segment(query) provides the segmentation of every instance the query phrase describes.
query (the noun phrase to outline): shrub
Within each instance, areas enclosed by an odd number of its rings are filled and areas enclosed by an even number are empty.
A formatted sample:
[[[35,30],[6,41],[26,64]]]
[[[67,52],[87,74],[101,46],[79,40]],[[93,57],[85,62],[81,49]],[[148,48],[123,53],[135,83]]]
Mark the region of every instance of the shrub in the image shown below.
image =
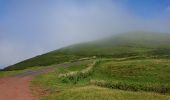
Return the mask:
[[[109,82],[101,80],[100,81],[98,80],[91,80],[90,82],[91,84],[103,87],[105,87],[113,89],[129,90],[130,91],[147,91],[161,93],[170,93],[170,85],[166,84],[162,85],[164,84],[148,84],[142,85],[137,83],[133,83],[117,82]]]
[[[70,81],[76,84],[80,79],[82,79],[86,78],[91,75],[93,71],[93,67],[96,65],[96,61],[95,61],[88,66],[90,67],[86,67],[88,68],[81,70],[83,71],[77,71],[71,72],[64,74],[59,74],[59,76],[57,77],[61,78],[62,82],[64,83],[68,83],[68,81]]]

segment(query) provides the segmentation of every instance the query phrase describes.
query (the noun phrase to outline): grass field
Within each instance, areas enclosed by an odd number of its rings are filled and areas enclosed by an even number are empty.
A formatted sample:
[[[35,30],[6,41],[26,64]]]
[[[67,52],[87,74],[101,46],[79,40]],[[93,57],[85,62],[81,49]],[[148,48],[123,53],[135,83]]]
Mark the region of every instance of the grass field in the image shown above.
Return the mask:
[[[37,76],[33,82],[32,82],[35,86],[36,84],[41,85],[42,88],[47,90],[50,91],[50,95],[42,98],[42,99],[47,100],[54,100],[58,98],[60,99],[58,100],[67,100],[68,98],[71,100],[86,100],[84,99],[91,100],[95,100],[91,98],[96,98],[96,100],[114,100],[127,100],[137,100],[135,99],[144,100],[168,100],[170,95],[169,96],[170,86],[170,60],[166,59],[151,59],[129,60],[117,60],[109,59],[105,60],[105,59],[99,62],[94,66],[92,74],[90,74],[86,77],[78,79],[78,75],[76,78],[76,83],[74,79],[75,78],[61,78],[57,77],[61,74],[64,74],[77,71],[81,71],[87,68],[89,64],[93,62],[94,61],[89,61],[87,64],[71,65],[71,67],[62,68],[64,67],[57,68],[54,72],[48,74],[42,75]],[[102,96],[102,94],[104,94],[107,96]],[[120,90],[115,90],[115,89],[119,89]],[[127,91],[122,91],[122,90],[126,90]],[[94,81],[96,82],[91,82]],[[55,92],[58,91],[60,92]]]
[[[63,94],[59,95],[54,95],[44,98],[44,100],[55,100],[55,98],[58,98],[60,100],[69,100],[67,99],[72,100],[166,100],[170,99],[170,96],[167,96],[153,93],[137,92],[133,92],[117,90],[113,90],[105,88],[98,87],[94,86],[84,86],[86,87],[81,87],[70,89],[67,91],[63,92]]]
[[[93,82],[93,83],[97,85],[102,86],[113,88],[117,88],[125,90],[129,90],[136,91],[140,90],[147,91],[152,91],[162,93],[170,93],[170,60],[164,59],[145,59],[141,60],[137,60],[119,61],[104,61],[96,67],[94,68],[96,68],[92,77],[92,80],[103,80],[100,82],[101,81]],[[105,82],[102,81],[104,80]]]
[[[72,100],[169,100],[170,98],[170,96],[162,95],[153,93],[137,92],[133,92],[117,90],[113,90],[105,88],[98,87],[94,86],[87,86],[83,87],[80,87],[69,89],[68,90],[63,92],[59,94],[56,94],[48,96],[43,98],[43,100],[57,100],[55,99],[62,100],[69,100],[67,99]]]
[[[97,66],[93,75],[94,78],[97,79],[108,80],[121,81],[130,82],[151,83],[170,83],[170,60],[168,59],[142,59],[140,60],[135,60],[117,61],[103,61]]]

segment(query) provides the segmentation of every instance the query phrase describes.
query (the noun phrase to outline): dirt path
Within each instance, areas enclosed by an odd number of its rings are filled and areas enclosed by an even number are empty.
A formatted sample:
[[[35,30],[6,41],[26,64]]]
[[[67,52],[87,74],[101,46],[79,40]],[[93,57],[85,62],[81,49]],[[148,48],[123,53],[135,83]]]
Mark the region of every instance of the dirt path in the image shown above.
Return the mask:
[[[30,82],[34,76],[42,73],[46,73],[50,71],[51,71],[55,70],[53,69],[59,66],[62,67],[66,67],[71,66],[75,64],[82,64],[83,62],[85,63],[86,61],[76,61],[78,62],[73,62],[60,64],[54,65],[53,66],[40,69],[36,70],[26,71],[28,72],[23,72],[23,73],[8,77],[2,78],[0,78],[0,100],[37,100],[30,94],[32,94],[30,90]]]
[[[2,78],[0,80],[0,100],[35,100],[33,96],[31,94],[30,88],[30,84],[29,84],[32,79],[34,76],[39,74],[48,72],[52,70],[53,68],[49,67],[51,68],[45,68],[37,70],[28,71],[23,73],[8,77]]]

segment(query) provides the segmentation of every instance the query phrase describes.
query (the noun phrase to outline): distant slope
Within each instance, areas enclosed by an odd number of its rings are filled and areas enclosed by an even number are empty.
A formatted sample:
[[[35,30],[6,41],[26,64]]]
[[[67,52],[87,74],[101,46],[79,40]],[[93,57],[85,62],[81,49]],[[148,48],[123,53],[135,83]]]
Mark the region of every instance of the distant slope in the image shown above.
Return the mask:
[[[170,44],[169,46],[170,40],[170,34],[161,33],[143,32],[130,32],[132,33],[127,33],[123,34],[115,35],[111,37],[104,39],[96,41],[85,43],[78,44],[59,49],[33,58],[26,60],[6,68],[3,70],[11,70],[24,69],[28,67],[41,66],[45,66],[57,63],[61,63],[66,61],[75,60],[84,57],[89,57],[93,56],[102,57],[112,57],[116,58],[125,57],[132,57],[136,56],[143,57],[163,57],[169,57],[170,55]]]
[[[71,54],[85,56],[91,56],[95,55],[103,57],[107,56],[112,57],[120,57],[135,56],[139,56],[146,55],[144,56],[153,55],[169,55],[170,53],[170,44],[169,46],[170,40],[170,34],[166,34],[150,33],[126,33],[128,34],[123,34],[114,36],[109,38],[93,42],[83,44],[75,45],[59,50],[62,54],[63,53],[67,52],[67,54]]]

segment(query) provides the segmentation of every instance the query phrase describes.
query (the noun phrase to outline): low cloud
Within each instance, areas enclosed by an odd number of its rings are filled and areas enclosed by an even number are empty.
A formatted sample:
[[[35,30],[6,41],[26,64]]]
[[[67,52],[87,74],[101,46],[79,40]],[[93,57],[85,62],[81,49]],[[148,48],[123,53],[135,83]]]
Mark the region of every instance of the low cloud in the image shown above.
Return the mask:
[[[26,3],[22,3],[16,4],[11,5],[9,9],[7,9],[8,12],[6,16],[0,26],[2,26],[3,32],[0,33],[0,65],[4,65],[6,66],[34,56],[46,52],[62,47],[79,42],[87,41],[96,39],[104,37],[113,34],[130,31],[135,31],[140,30],[160,32],[170,32],[170,21],[169,16],[166,12],[160,16],[149,19],[143,19],[138,17],[127,8],[119,3],[114,2],[111,0],[90,0],[84,3],[79,2],[75,0],[74,2],[64,1],[59,1],[47,3],[46,2],[36,3],[32,1]]]

